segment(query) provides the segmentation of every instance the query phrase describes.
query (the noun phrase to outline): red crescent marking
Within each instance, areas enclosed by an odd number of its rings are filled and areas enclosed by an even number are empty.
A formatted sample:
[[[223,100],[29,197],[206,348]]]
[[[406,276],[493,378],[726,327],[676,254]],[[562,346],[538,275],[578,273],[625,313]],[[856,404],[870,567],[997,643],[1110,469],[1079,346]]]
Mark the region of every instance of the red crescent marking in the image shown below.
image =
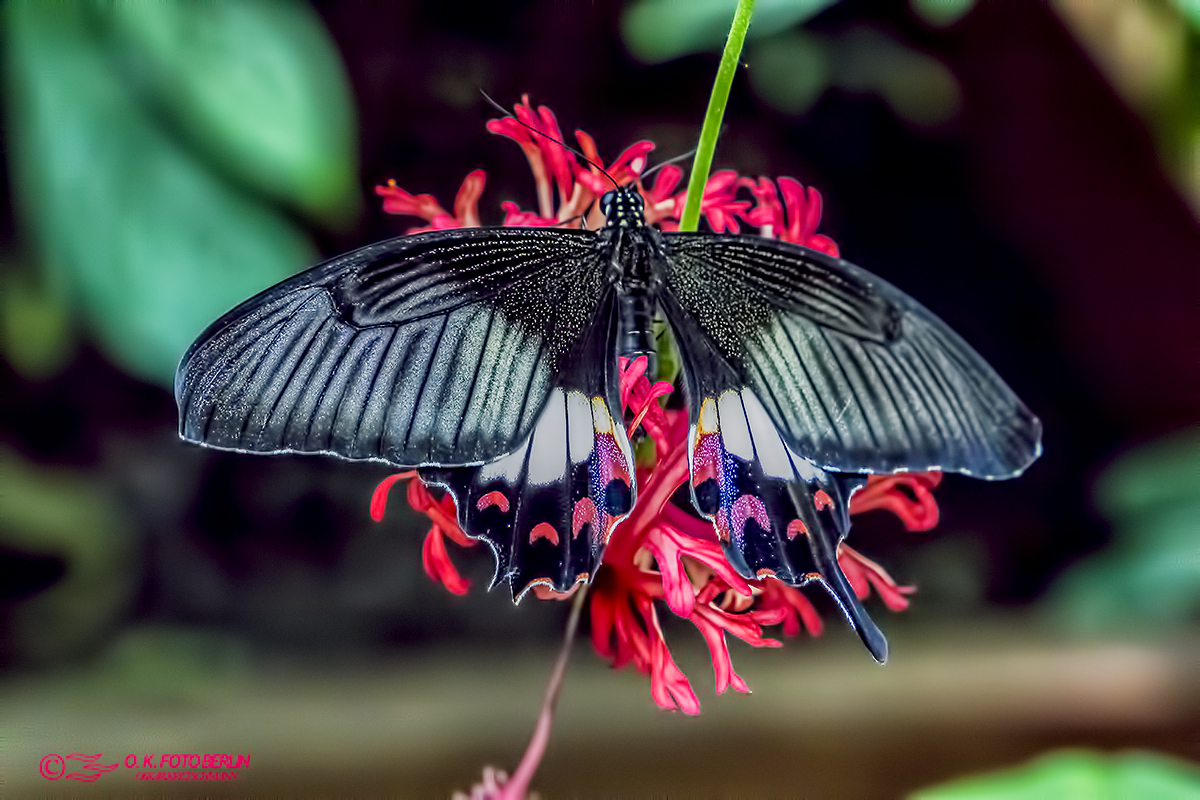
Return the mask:
[[[814,503],[816,510],[820,511],[824,508],[831,508],[834,504],[832,498],[823,490],[818,490],[814,496]]]
[[[800,519],[795,519],[787,526],[787,537],[789,541],[794,539],[798,535],[808,535],[808,530],[805,524]]]
[[[597,519],[597,509],[593,500],[587,496],[577,501],[574,507],[572,517],[572,534],[573,538],[577,537],[583,526],[590,523],[594,524]]]
[[[556,529],[549,523],[544,522],[538,524],[531,530],[529,538],[529,543],[534,544],[538,538],[542,538],[547,539],[553,545],[559,545],[559,537]]]
[[[477,502],[477,510],[481,512],[487,508],[493,506],[498,506],[503,513],[508,513],[510,505],[508,500],[500,491],[492,491],[479,498]]]

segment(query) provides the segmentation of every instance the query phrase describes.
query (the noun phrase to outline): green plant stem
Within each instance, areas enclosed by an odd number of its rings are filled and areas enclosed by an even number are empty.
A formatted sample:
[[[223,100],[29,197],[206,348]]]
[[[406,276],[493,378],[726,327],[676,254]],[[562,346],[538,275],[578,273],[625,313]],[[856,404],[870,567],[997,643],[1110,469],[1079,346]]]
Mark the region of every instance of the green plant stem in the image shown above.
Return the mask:
[[[714,84],[699,140],[688,185],[686,202],[679,226],[680,231],[697,231],[703,194],[711,168],[714,153],[730,91],[753,12],[755,0],[739,0]]]

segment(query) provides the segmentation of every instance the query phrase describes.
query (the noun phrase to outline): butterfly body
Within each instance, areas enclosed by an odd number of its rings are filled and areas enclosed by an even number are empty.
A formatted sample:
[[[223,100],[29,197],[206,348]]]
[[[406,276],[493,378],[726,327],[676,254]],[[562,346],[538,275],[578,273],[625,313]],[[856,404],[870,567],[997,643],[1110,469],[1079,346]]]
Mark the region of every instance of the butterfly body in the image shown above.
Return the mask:
[[[749,578],[773,576],[797,585],[815,580],[829,588],[874,655],[882,661],[887,646],[838,569],[835,549],[848,530],[848,499],[868,474],[939,469],[993,479],[1015,476],[1040,454],[1040,423],[983,360],[941,321],[898,289],[854,265],[796,245],[752,236],[662,232],[646,225],[638,191],[622,186],[601,199],[607,225],[595,231],[536,228],[484,228],[437,231],[381,242],[324,263],[251,299],[212,324],[183,358],[175,383],[183,438],[210,446],[256,452],[316,452],[413,468],[453,492],[463,530],[491,545],[497,560],[496,582],[508,580],[517,596],[539,583],[562,591],[594,575],[609,537],[638,501],[634,465],[619,394],[619,359],[656,356],[653,320],[661,312],[678,344],[691,426],[688,451],[694,507],[712,522],[731,564]]]

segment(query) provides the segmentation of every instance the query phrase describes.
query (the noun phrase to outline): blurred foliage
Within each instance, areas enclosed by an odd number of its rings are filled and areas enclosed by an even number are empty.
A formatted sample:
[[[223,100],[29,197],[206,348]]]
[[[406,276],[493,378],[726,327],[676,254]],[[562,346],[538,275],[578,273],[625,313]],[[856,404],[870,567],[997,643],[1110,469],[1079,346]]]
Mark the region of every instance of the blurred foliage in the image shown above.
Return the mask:
[[[0,263],[0,353],[22,374],[35,380],[48,377],[63,367],[73,351],[74,338],[69,308],[62,293],[48,289],[33,270],[24,265]]]
[[[910,6],[915,13],[928,24],[937,27],[944,27],[954,24],[975,6],[974,0],[910,0]]]
[[[66,564],[62,579],[9,610],[3,645],[8,657],[29,661],[44,661],[70,654],[100,641],[126,610],[136,589],[140,554],[138,540],[114,498],[86,474],[39,467],[6,450],[0,449],[0,474],[4,486],[0,492],[0,544],[25,553],[58,558]]]
[[[638,0],[627,6],[622,15],[621,32],[627,48],[634,57],[646,63],[660,63],[693,53],[720,50],[726,39],[737,0],[693,0],[683,3],[672,0]],[[753,39],[775,34],[811,17],[832,4],[835,0],[757,0],[748,38]]]
[[[33,244],[44,274],[5,281],[37,287],[4,303],[5,352],[14,365],[35,376],[55,364],[54,352],[66,342],[59,319],[65,306],[77,312],[116,362],[143,379],[170,386],[179,357],[203,327],[241,300],[310,264],[317,254],[304,231],[275,205],[280,201],[329,225],[342,222],[357,209],[353,121],[348,87],[333,45],[310,10],[296,2],[107,4],[14,2],[5,7],[7,110],[16,215]],[[26,341],[14,346],[16,329]]]
[[[902,120],[917,126],[938,126],[957,114],[961,95],[954,75],[937,60],[906,45],[881,30],[858,25],[837,33],[819,33],[800,29],[800,25],[833,3],[826,0],[787,3],[759,0],[744,59],[751,88],[765,103],[786,114],[805,114],[827,89],[837,88],[852,92],[878,94]],[[720,50],[734,2],[714,0],[689,5],[665,0],[640,0],[628,6],[621,21],[626,46],[635,57],[652,64],[696,52]],[[931,24],[948,25],[969,9],[972,3],[926,0],[915,4]]]
[[[1056,0],[1056,10],[1124,100],[1147,122],[1156,138],[1161,159],[1191,201],[1193,212],[1200,217],[1200,4],[1193,0],[1117,0],[1100,4],[1089,0]]]
[[[1173,4],[1193,28],[1200,29],[1200,3],[1196,0],[1174,0]]]
[[[1138,449],[1115,462],[1097,481],[1095,491],[1096,505],[1115,529],[1113,541],[1102,552],[1083,561],[1062,577],[1048,600],[1055,612],[1074,627],[1090,631],[1133,626],[1180,624],[1200,618],[1200,427]]]
[[[879,30],[866,27],[854,27],[839,35],[820,35],[799,31],[790,31],[757,43],[747,56],[752,68],[748,72],[751,87],[761,99],[783,113],[800,114],[806,112],[827,89],[838,88],[853,92],[878,94],[901,119],[917,126],[936,126],[952,118],[959,108],[960,93],[957,81],[951,72],[937,60],[903,44]]]
[[[117,4],[112,18],[117,48],[132,63],[130,68],[192,144],[260,192],[321,218],[338,221],[354,209],[356,199],[353,114],[347,83],[336,51],[317,17],[296,3],[199,3]]]
[[[1083,751],[1068,750],[1047,755],[1019,768],[959,780],[949,784],[919,791],[910,795],[911,800],[1129,800],[1183,800],[1197,797],[1200,792],[1200,769],[1193,765],[1153,753],[1133,752],[1112,756]]]
[[[157,703],[164,706],[198,704],[252,675],[254,666],[253,655],[243,640],[219,629],[142,625],[122,630],[86,669],[64,681],[62,695],[82,697],[104,697],[117,702]]]
[[[760,43],[753,48],[750,56],[753,67],[747,72],[750,85],[757,95],[776,109],[791,114],[799,114],[808,110],[831,82],[833,54],[825,38],[797,30],[783,33]]]
[[[917,126],[938,126],[953,117],[959,108],[959,87],[953,74],[937,60],[906,45],[881,31],[853,28],[836,35],[802,30],[798,27],[833,4],[833,0],[760,0],[749,36],[751,43],[745,56],[751,87],[767,104],[786,114],[803,114],[830,88],[878,94],[902,120]],[[1200,213],[1200,39],[1200,4],[1192,0],[1115,0],[1106,4],[1080,0],[1057,0],[1054,7],[1122,95],[1150,123],[1158,139],[1164,162],[1178,177]],[[628,5],[622,18],[622,36],[631,54],[647,63],[659,63],[692,53],[720,50],[736,0],[707,0],[687,4],[663,0],[637,0]],[[910,0],[911,11],[932,28],[954,25],[975,7],[975,0]]]

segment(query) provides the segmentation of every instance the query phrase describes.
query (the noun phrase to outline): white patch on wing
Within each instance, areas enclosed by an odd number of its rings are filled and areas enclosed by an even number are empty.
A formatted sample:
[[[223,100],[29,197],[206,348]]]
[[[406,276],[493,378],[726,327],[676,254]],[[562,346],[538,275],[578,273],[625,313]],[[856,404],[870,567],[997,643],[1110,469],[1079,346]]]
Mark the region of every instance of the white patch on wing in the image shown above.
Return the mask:
[[[579,391],[567,392],[567,417],[566,421],[570,458],[573,463],[581,463],[587,460],[591,455],[594,444],[594,427],[593,416],[587,396]]]
[[[719,422],[716,404],[712,398],[704,398],[701,404],[696,425],[694,426],[699,434],[707,434],[716,433],[719,429]],[[695,441],[694,436],[692,441]]]
[[[482,465],[479,469],[477,480],[481,484],[485,484],[497,478],[501,478],[510,485],[517,485],[519,481],[529,443],[528,439],[514,451],[492,462]]]
[[[598,397],[593,397],[591,401],[594,424],[594,429],[597,433],[612,434],[614,430],[613,418],[609,412],[606,404],[602,398]]]
[[[791,461],[793,467],[801,479],[811,482],[822,478],[826,475],[818,466],[811,461],[798,455],[788,447],[785,442],[784,446]]]
[[[547,403],[533,430],[530,446],[527,478],[530,483],[541,485],[549,484],[563,478],[567,463],[567,410],[564,394],[561,389],[555,389],[550,392]]]
[[[725,390],[718,399],[718,408],[720,424],[720,432],[726,451],[748,461],[754,459],[754,443],[739,393],[732,390]]]
[[[629,486],[631,495],[630,512],[636,503],[637,482],[635,475],[635,462],[631,444],[628,438],[624,423],[615,424],[613,430],[613,436],[624,459],[624,467],[629,479]],[[625,519],[629,514],[625,514],[620,517],[618,521]]]
[[[764,472],[767,476],[791,480],[796,476],[785,445],[765,409],[754,393],[747,388],[741,392],[746,417],[759,461]]]

